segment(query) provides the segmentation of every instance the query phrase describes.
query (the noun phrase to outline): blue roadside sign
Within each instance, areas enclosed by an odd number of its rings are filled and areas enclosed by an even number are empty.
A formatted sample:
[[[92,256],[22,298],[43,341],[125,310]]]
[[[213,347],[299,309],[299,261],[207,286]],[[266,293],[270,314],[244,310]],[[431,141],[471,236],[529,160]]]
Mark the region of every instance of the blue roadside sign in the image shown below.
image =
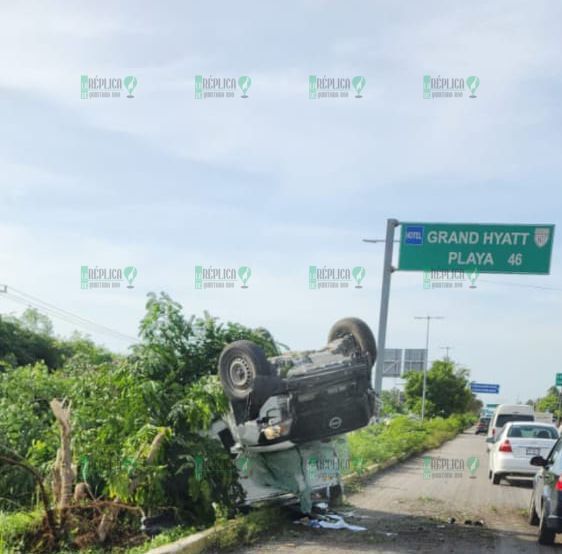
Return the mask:
[[[479,393],[498,394],[499,392],[499,384],[490,384],[478,383],[472,382],[470,385],[471,391],[475,393]]]

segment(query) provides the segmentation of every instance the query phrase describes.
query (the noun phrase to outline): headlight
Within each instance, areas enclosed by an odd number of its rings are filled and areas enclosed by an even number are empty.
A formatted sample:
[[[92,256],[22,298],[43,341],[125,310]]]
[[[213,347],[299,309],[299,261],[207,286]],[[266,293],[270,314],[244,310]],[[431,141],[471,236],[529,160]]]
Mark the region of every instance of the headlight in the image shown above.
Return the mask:
[[[291,424],[291,420],[287,420],[278,424],[265,427],[263,430],[264,437],[268,440],[274,440],[279,438],[289,433]]]

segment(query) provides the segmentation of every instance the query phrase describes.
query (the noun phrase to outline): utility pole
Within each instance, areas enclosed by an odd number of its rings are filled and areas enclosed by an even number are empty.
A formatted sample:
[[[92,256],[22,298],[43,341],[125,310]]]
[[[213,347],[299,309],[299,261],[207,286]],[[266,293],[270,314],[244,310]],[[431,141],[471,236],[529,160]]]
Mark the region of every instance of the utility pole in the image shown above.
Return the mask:
[[[422,402],[422,406],[421,419],[423,422],[425,415],[426,390],[427,382],[427,376],[429,357],[429,344],[430,322],[433,319],[445,319],[441,316],[432,316],[428,315],[426,316],[414,316],[414,319],[422,320],[426,320],[426,354],[423,375]]]
[[[379,416],[382,387],[386,333],[391,279],[391,275],[394,270],[392,264],[392,260],[395,228],[399,225],[399,221],[395,219],[387,219],[384,260],[382,281],[377,344],[378,353],[376,362],[374,375],[371,376],[377,402],[376,415]],[[379,242],[378,240],[374,240],[366,242]]]
[[[451,346],[442,346],[441,349],[444,349],[446,352],[445,357],[445,361],[450,361],[449,352],[452,348]]]

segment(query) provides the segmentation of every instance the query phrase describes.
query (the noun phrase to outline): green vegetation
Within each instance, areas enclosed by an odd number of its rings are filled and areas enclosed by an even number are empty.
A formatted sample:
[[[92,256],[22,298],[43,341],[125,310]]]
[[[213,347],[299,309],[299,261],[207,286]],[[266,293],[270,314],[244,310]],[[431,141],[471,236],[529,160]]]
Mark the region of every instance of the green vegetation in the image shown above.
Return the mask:
[[[80,335],[68,340],[54,339],[49,322],[27,311],[20,322],[12,317],[0,318],[0,505],[0,535],[5,551],[30,552],[68,547],[85,549],[127,543],[138,529],[140,514],[151,515],[170,508],[194,529],[212,524],[218,515],[233,514],[235,505],[242,495],[234,465],[220,444],[204,436],[203,432],[228,406],[215,373],[221,348],[234,340],[249,339],[261,345],[268,355],[279,354],[278,347],[265,329],[252,330],[236,323],[223,324],[207,314],[202,318],[185,318],[180,305],[167,296],[150,294],[139,332],[141,341],[128,356],[113,355]],[[54,398],[68,418],[68,464],[64,462],[63,424],[55,418]],[[200,456],[224,467],[225,471],[195,475],[195,459]],[[36,533],[36,513],[41,501],[53,514],[41,533]],[[42,484],[47,497],[38,495]],[[70,477],[70,489],[64,488]]]
[[[382,391],[381,398],[381,416],[384,417],[396,414],[403,414],[406,410],[406,406],[403,401],[403,394],[398,388],[392,388],[394,389]]]
[[[216,546],[218,550],[225,550],[242,544],[247,545],[251,544],[257,540],[260,536],[266,533],[270,536],[282,528],[287,521],[287,514],[277,507],[266,507],[252,512],[245,516],[240,516],[229,522],[225,529],[216,536]]]
[[[348,440],[351,460],[361,460],[362,467],[374,464],[379,464],[396,457],[405,457],[440,445],[447,440],[451,439],[476,420],[476,416],[472,414],[456,414],[446,419],[438,418],[427,420],[423,422],[406,416],[400,416],[391,420],[386,424],[372,425],[348,434]],[[354,468],[359,464],[353,464]]]
[[[426,406],[426,416],[431,417],[448,417],[456,413],[464,413],[475,408],[474,401],[474,396],[471,392],[468,385],[468,369],[456,367],[452,361],[444,360],[436,360],[427,373]],[[423,381],[423,374],[419,372],[410,372],[406,376],[405,395],[407,407],[415,413],[421,413],[421,409]]]
[[[94,553],[110,550],[137,554],[235,515],[242,492],[234,465],[220,444],[204,435],[212,421],[228,407],[216,374],[217,360],[225,344],[245,338],[262,345],[268,356],[278,355],[280,346],[265,329],[250,329],[236,323],[222,323],[205,313],[203,318],[184,317],[181,306],[164,293],[149,295],[139,332],[140,341],[127,356],[113,354],[80,334],[67,339],[54,338],[50,320],[30,309],[20,318],[0,317],[0,532],[0,551],[8,553],[67,552],[78,550]],[[474,399],[467,388],[467,373],[446,362],[436,362],[428,374],[428,415],[437,416],[422,423],[399,413],[419,409],[420,374],[409,375],[404,403],[398,390],[383,393],[383,414],[396,416],[386,424],[373,425],[349,435],[351,457],[368,465],[431,448],[452,437],[469,422],[466,416],[450,415],[465,410]],[[272,522],[273,512],[260,511],[232,520],[220,538],[221,546],[250,541]],[[157,514],[170,509],[183,524],[148,542],[139,530],[140,516]],[[214,473],[206,463],[196,472],[196,461],[201,458],[225,469]]]
[[[537,399],[534,402],[532,401],[527,402],[535,406],[535,411],[542,412],[549,412],[555,415],[556,418],[559,422],[562,417],[562,411],[559,409],[560,405],[560,392],[556,386],[552,386],[547,391],[546,395]]]
[[[24,537],[28,534],[39,531],[44,515],[42,511],[38,510],[31,512],[22,512],[4,513],[0,512],[0,553],[7,554],[11,551],[23,551],[24,541]]]

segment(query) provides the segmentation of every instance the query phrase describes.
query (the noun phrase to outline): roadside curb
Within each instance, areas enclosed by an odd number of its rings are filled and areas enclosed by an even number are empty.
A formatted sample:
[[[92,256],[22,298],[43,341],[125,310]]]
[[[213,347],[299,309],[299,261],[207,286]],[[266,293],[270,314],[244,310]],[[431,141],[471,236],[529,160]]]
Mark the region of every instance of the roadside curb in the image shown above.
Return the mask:
[[[219,525],[218,525],[168,544],[157,547],[146,552],[146,554],[199,554],[219,541],[221,536],[223,536],[236,526],[238,522],[235,520]],[[454,436],[445,440],[438,445],[430,449],[425,449],[415,450],[407,454],[396,456],[378,464],[373,464],[367,467],[363,473],[347,475],[342,477],[344,485],[358,482],[371,477],[377,473],[394,466],[407,460],[414,456],[439,448],[446,443],[463,433],[463,430]]]
[[[233,527],[234,523],[228,523],[213,527],[168,544],[150,550],[145,554],[199,554],[209,547],[215,544],[220,535]]]

